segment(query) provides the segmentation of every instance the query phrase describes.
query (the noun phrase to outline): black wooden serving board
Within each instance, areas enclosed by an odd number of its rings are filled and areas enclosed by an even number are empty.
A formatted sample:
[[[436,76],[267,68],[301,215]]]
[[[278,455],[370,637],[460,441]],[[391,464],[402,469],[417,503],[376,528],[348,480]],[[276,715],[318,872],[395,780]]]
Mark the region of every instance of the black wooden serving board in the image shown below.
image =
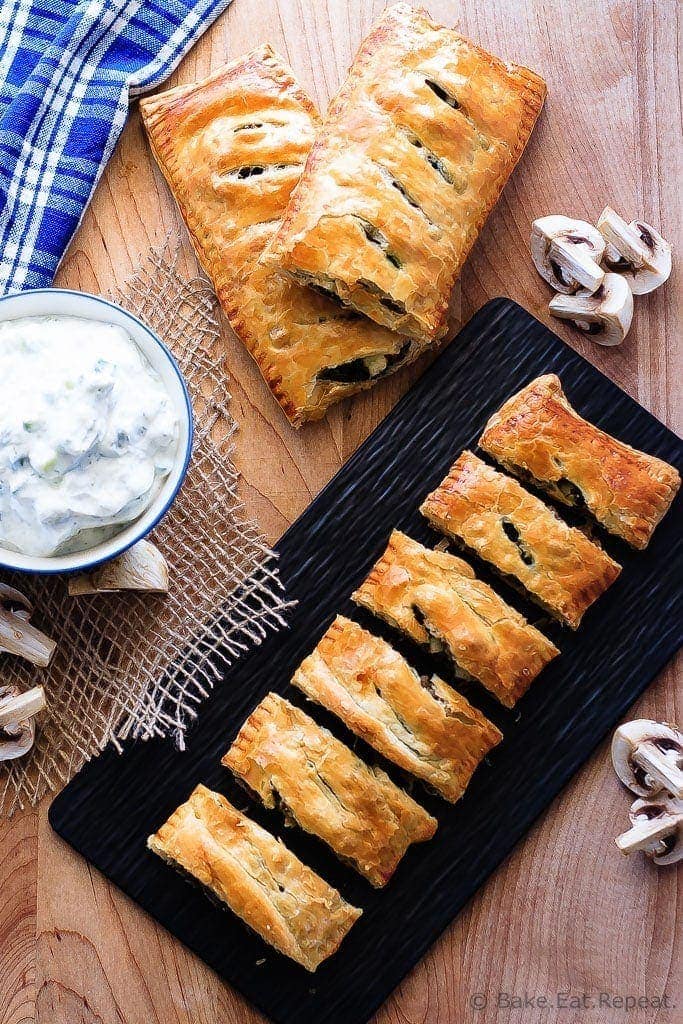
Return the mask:
[[[540,373],[558,372],[571,402],[584,416],[624,440],[683,468],[683,446],[671,432],[515,303],[501,298],[486,304],[277,544],[281,577],[290,598],[299,600],[286,629],[273,635],[232,667],[207,701],[182,753],[169,742],[153,741],[129,746],[121,756],[110,748],[84,768],[51,805],[50,820],[57,832],[273,1020],[285,1024],[362,1024],[373,1013],[512,848],[677,649],[681,640],[681,592],[680,496],[645,552],[634,553],[608,537],[604,544],[623,565],[621,578],[587,615],[577,633],[546,627],[562,651],[512,712],[502,709],[475,684],[461,689],[503,729],[505,739],[476,774],[462,801],[451,807],[390,766],[383,765],[439,818],[435,839],[411,849],[385,890],[378,892],[299,829],[285,829],[278,813],[264,811],[239,788],[219,761],[247,715],[267,692],[275,689],[302,706],[371,761],[381,760],[336,721],[288,686],[290,675],[340,611],[394,640],[422,671],[436,664],[408,642],[403,643],[352,605],[348,596],[372,566],[395,525],[423,542],[438,540],[419,516],[418,506],[464,447],[473,447],[488,417],[505,399]],[[313,975],[273,951],[243,925],[146,850],[145,840],[200,781],[223,793],[268,828],[364,912],[337,953]],[[540,614],[501,583],[495,586],[534,622]],[[612,846],[598,826],[595,842]],[[449,678],[447,665],[436,665]],[[480,576],[491,579],[479,563]]]

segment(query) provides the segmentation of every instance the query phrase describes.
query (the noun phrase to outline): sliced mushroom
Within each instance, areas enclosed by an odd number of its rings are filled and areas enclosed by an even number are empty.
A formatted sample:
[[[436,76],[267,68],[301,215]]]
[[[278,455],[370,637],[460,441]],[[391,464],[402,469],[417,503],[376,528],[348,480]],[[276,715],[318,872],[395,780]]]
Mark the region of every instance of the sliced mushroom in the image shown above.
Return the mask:
[[[645,294],[654,290],[666,281],[670,275],[672,263],[671,245],[653,228],[644,222],[634,221],[627,224],[611,207],[606,206],[599,218],[597,226],[607,243],[603,260],[609,270],[622,274],[634,295]]]
[[[89,573],[70,577],[68,581],[68,592],[70,596],[78,596],[126,590],[143,591],[151,593],[167,593],[169,588],[168,566],[162,554],[152,543],[142,540],[114,559],[98,567]]]
[[[22,694],[15,686],[2,686],[0,690],[0,761],[11,760],[24,755],[32,748],[35,738],[35,717],[47,704],[42,686],[37,686]]]
[[[674,726],[649,720],[635,720],[619,727],[615,732],[612,743],[612,760],[615,771],[624,785],[641,797],[652,797],[664,790],[679,799],[683,799],[683,734]]]
[[[592,336],[594,341],[606,346],[615,346],[623,341],[630,327],[633,314],[633,297],[627,282],[618,274],[609,273],[604,276],[603,284],[593,293],[583,289],[572,295],[556,295],[549,304],[549,311],[555,317],[573,322],[576,327]]]
[[[531,250],[533,261],[540,275],[558,291],[564,294],[572,294],[581,287],[593,293],[602,283],[606,272],[599,266],[606,244],[599,230],[587,222],[557,215],[537,219],[532,223]]]
[[[34,608],[21,592],[5,584],[0,583],[0,651],[23,657],[42,668],[48,665],[56,646],[55,642],[29,623]]]
[[[658,865],[666,865],[675,863],[683,858],[683,800],[661,795],[655,799],[634,801],[630,811],[631,829],[616,838],[615,843],[622,853],[627,855],[635,851],[641,851]]]

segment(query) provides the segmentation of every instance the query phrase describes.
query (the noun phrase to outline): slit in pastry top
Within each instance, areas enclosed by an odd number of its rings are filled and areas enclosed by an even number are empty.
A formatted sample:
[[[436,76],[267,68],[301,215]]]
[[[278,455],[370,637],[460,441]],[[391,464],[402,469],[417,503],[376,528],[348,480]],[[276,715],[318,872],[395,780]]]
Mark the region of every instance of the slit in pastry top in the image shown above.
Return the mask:
[[[422,346],[342,307],[333,284],[318,278],[313,291],[258,261],[277,229],[292,191],[299,178],[319,124],[317,111],[286,65],[268,46],[262,46],[193,85],[181,86],[142,100],[139,106],[152,149],[183,216],[199,258],[236,333],[254,359],[271,390],[295,427],[323,415],[331,403],[369,387],[418,356]],[[383,260],[397,259],[380,227],[369,218],[357,221],[357,229]]]
[[[434,835],[437,823],[420,805],[395,785],[382,770],[368,766],[347,747],[298,708],[274,693],[270,693],[249,717],[222,761],[247,787],[256,793],[268,808],[279,807],[292,822],[327,843],[341,860],[349,863],[375,887],[384,887],[411,844],[428,840]]]
[[[609,435],[581,417],[570,404],[556,375],[550,374],[535,379],[511,398],[490,419],[479,442],[481,447],[506,469],[545,491],[562,504],[587,509],[606,530],[637,548],[645,548],[658,524],[671,506],[680,486],[680,475],[675,468],[662,460],[635,449]]]
[[[269,833],[231,805],[225,797],[199,784],[190,796],[147,841],[148,848],[184,875],[188,875],[229,908],[268,944],[312,972],[336,950],[361,913]]]
[[[541,607],[565,625],[576,630],[584,613],[618,577],[621,567],[602,549],[578,529],[569,527],[553,510],[527,491],[515,480],[496,470],[467,450],[456,460],[448,475],[422,505],[421,511],[433,526],[465,548],[474,552],[514,584],[518,584]]]
[[[355,602],[402,631],[419,643],[448,653],[458,677],[480,681],[504,706],[512,707],[542,670],[559,652],[551,642],[482,581],[477,579],[471,567],[463,560],[447,552],[429,549],[395,529],[385,551],[353,596]]]
[[[312,653],[301,663],[291,682],[309,697],[339,717],[345,725],[389,760],[419,778],[447,800],[455,802],[462,796],[474,772],[483,759],[503,737],[498,729],[464,698],[435,675],[421,677],[390,644],[343,616],[337,616]]]

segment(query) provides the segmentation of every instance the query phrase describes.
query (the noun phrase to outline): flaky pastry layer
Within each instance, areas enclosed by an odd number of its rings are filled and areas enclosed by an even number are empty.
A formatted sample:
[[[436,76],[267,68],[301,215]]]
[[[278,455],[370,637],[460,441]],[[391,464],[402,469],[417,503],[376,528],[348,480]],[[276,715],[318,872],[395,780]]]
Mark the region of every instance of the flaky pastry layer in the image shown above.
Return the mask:
[[[662,460],[637,450],[614,438],[579,416],[567,399],[558,376],[551,374],[536,378],[511,398],[490,419],[479,442],[481,447],[507,469],[546,491],[554,498],[568,505],[587,508],[604,528],[640,549],[646,547],[656,527],[668,510],[678,491],[681,481],[678,470]]]
[[[400,3],[387,9],[364,41],[344,83],[328,111],[282,221],[263,258],[298,279],[331,290],[345,302],[385,326],[428,344],[446,333],[449,298],[456,278],[485,220],[522,153],[543,104],[546,90],[543,80],[533,72],[498,59],[455,32],[432,22],[425,12]]]
[[[417,356],[421,346],[343,308],[336,299],[300,285],[273,269],[259,264],[260,255],[276,231],[291,192],[299,178],[320,121],[314,106],[281,59],[266,45],[224,66],[197,84],[181,86],[140,101],[140,109],[153,152],[177,202],[199,258],[212,283],[234,331],[252,355],[271,390],[294,425],[322,416],[331,403],[368,387]]]
[[[448,475],[422,505],[421,511],[435,527],[494,566],[501,574],[522,585],[530,597],[556,618],[573,629],[577,628],[585,611],[618,577],[621,567],[582,532],[567,525],[554,511],[512,479],[489,466],[471,452],[464,452],[453,465]]]
[[[437,823],[424,809],[398,787],[379,768],[370,768],[347,747],[298,708],[271,692],[245,722],[233,744],[221,761],[271,808],[280,807],[290,819],[328,844],[339,858],[350,863],[377,888],[387,883],[410,844],[427,840],[433,836]]]
[[[337,617],[310,656],[306,658],[291,681],[309,697],[340,717],[349,728],[391,761],[419,778],[452,803],[461,797],[481,761],[503,737],[498,729],[464,698],[435,675],[422,677],[386,642],[345,617]]]
[[[340,894],[290,852],[283,844],[231,805],[225,797],[199,784],[190,796],[148,840],[148,847],[168,863],[191,876],[225,904],[271,946],[311,971],[334,952],[362,912],[344,901]]]

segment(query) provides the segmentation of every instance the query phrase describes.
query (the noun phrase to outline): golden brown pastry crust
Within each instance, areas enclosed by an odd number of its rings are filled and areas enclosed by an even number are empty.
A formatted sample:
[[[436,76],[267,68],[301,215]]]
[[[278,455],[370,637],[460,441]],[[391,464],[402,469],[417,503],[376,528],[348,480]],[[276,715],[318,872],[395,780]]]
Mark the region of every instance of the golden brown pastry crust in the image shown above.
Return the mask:
[[[386,10],[362,45],[344,85],[333,100],[279,228],[262,259],[300,279],[332,288],[345,302],[387,327],[428,343],[446,333],[448,302],[454,282],[485,220],[524,149],[544,100],[546,88],[541,78],[529,70],[499,60],[455,32],[432,22],[425,12],[401,3]]]
[[[493,469],[470,452],[464,452],[453,465],[447,477],[422,505],[421,511],[434,526],[490,563],[502,574],[521,583],[530,596],[548,612],[573,629],[577,628],[585,611],[617,578],[621,567],[579,530],[570,528],[546,505],[528,492],[515,480]]]
[[[506,468],[545,490],[554,498],[568,505],[584,504],[604,528],[640,549],[646,547],[656,527],[669,508],[680,486],[680,475],[676,469],[660,459],[637,450],[615,439],[579,416],[567,400],[558,376],[550,374],[536,379],[507,401],[489,421],[480,440],[480,446]]]
[[[225,797],[200,785],[147,842],[148,847],[170,864],[191,875],[216,896],[269,944],[310,971],[315,971],[321,962],[334,953],[361,913],[270,834],[233,807]]]
[[[297,670],[292,680],[306,695],[340,717],[349,728],[391,761],[418,777],[451,802],[457,801],[463,794],[481,760],[503,738],[499,730],[465,699],[436,676],[422,677],[387,643],[343,616],[338,616],[310,655]]]
[[[322,416],[331,403],[372,385],[378,379],[416,357],[420,346],[344,309],[337,301],[301,286],[257,261],[275,231],[314,138],[318,122],[316,110],[287,67],[267,45],[217,70],[201,83],[179,87],[141,101],[140,108],[153,152],[178,204],[202,266],[208,274],[235,333],[253,356],[270,388],[294,425]],[[364,360],[369,359],[376,376],[365,380],[350,379],[371,372]]]
[[[341,859],[349,862],[377,888],[387,883],[410,844],[427,840],[433,836],[437,823],[428,813],[398,787],[379,768],[370,768],[348,748],[299,709],[274,693],[270,693],[245,722],[232,746],[221,761],[271,808],[280,806],[300,827],[324,840]]]
[[[386,550],[367,578],[353,595],[355,602],[406,633],[419,643],[428,644],[435,640],[446,648],[459,673],[468,678],[476,678],[507,707],[512,707],[548,662],[560,652],[553,644],[475,575],[469,564],[449,553],[427,548],[394,529]]]

